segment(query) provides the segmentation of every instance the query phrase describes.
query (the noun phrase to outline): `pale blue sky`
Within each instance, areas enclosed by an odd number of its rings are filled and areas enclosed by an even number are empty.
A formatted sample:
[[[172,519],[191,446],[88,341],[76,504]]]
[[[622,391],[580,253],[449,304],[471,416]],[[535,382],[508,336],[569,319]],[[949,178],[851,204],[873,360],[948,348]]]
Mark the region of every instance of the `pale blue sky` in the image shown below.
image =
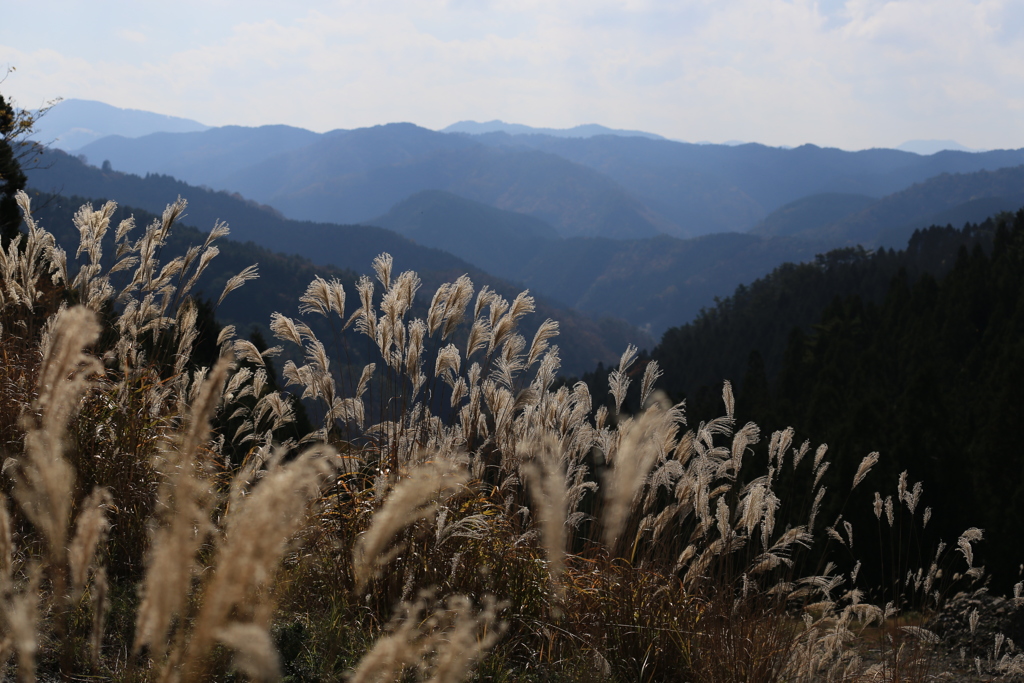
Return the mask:
[[[852,149],[897,145],[908,139],[952,139],[973,148],[1024,148],[1024,0],[518,0],[321,1],[298,3],[218,0],[39,2],[7,3],[0,15],[0,65],[18,68],[0,88],[28,109],[54,97],[96,99],[118,106],[193,118],[208,125],[285,123],[321,131],[405,120],[436,129],[459,120],[503,120],[537,126],[565,127],[585,123],[644,130],[689,141],[751,140],[775,145],[811,143]]]

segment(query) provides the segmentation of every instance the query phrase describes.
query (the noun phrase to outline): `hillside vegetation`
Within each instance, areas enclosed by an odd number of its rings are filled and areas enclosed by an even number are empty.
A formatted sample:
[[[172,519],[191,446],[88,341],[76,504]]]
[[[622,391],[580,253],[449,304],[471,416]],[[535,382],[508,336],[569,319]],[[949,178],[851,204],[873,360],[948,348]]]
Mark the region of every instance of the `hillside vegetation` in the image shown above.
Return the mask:
[[[1019,502],[1024,494],[1024,476],[1011,428],[1021,411],[1016,388],[1021,373],[1024,299],[1024,215],[1023,211],[959,229],[935,227],[915,233],[904,251],[848,249],[831,252],[803,265],[787,264],[733,294],[686,325],[669,330],[651,355],[665,371],[662,384],[676,400],[686,399],[691,414],[706,420],[716,413],[717,388],[724,377],[737,379],[739,416],[773,428],[787,426],[833,445],[834,466],[822,480],[833,488],[852,475],[863,451],[879,451],[886,459],[885,471],[893,476],[904,470],[928,480],[928,490],[940,502],[925,538],[952,538],[963,523],[986,529],[986,542],[977,550],[1003,590],[1017,580],[1019,531],[1024,521]],[[852,499],[869,508],[871,491],[862,491]],[[871,514],[847,515],[856,524],[866,522]],[[598,387],[604,372],[590,379]]]
[[[885,551],[933,514],[914,479],[877,477],[877,454],[865,454],[851,476],[827,495],[822,483],[833,457],[788,428],[770,434],[741,421],[730,384],[722,387],[720,416],[689,424],[684,408],[656,390],[661,370],[653,360],[638,367],[636,347],[626,348],[609,380],[610,406],[598,405],[585,384],[556,385],[558,323],[545,320],[529,338],[518,327],[535,312],[536,302],[524,292],[510,300],[463,277],[440,284],[421,318],[415,305],[422,280],[381,254],[353,287],[316,276],[300,296],[300,316],[272,314],[269,326],[280,347],[262,349],[225,328],[215,340],[218,357],[212,366],[196,365],[198,277],[217,257],[218,228],[180,258],[162,253],[185,206],[179,200],[147,227],[112,221],[114,206],[84,207],[72,219],[81,244],[65,252],[33,220],[28,195],[19,194],[28,232],[1,251],[0,432],[10,452],[8,495],[0,498],[0,596],[7,632],[0,654],[20,680],[80,676],[127,681],[292,680],[564,681],[924,681],[935,671],[930,632],[905,622],[905,613],[931,610],[952,590],[969,587],[984,574],[973,553],[982,531],[964,530],[954,550],[918,546],[890,556]],[[876,511],[877,542],[857,529],[864,566],[884,562],[888,584],[870,584],[853,549],[854,527],[824,512],[849,491],[868,488],[885,494]],[[315,404],[310,433],[290,438],[296,404],[274,387],[272,360],[285,346],[300,360],[284,363],[281,379]],[[1024,657],[1002,639],[995,642],[985,670],[1014,677],[1024,673]],[[227,282],[221,298],[242,296],[245,276]],[[321,318],[340,335],[324,340],[308,322]],[[1024,213],[1014,231],[997,234],[996,248],[1024,233]],[[114,264],[104,266],[104,238],[113,232]],[[349,363],[348,351],[360,346],[373,360]]]

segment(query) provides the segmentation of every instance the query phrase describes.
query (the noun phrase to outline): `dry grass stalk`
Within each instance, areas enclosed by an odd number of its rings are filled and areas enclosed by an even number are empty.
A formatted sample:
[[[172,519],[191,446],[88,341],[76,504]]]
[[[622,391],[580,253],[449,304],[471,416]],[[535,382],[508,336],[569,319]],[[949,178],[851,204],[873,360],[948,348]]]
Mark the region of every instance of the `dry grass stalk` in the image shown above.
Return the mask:
[[[565,469],[562,463],[559,441],[549,436],[524,443],[519,456],[524,462],[521,468],[524,478],[530,486],[536,514],[540,521],[541,535],[549,564],[549,572],[555,591],[556,598],[560,599],[563,592],[561,580],[565,564],[565,555],[568,538],[566,527],[568,511],[568,494]],[[527,460],[527,455],[532,456],[532,460]]]
[[[110,505],[112,498],[108,489],[97,487],[83,503],[76,524],[76,531],[69,548],[69,561],[71,580],[71,600],[76,602],[85,589],[89,569],[97,549],[104,538],[109,527],[105,508]]]
[[[140,592],[142,598],[137,612],[134,651],[147,647],[158,659],[166,652],[173,619],[183,613],[196,566],[196,554],[212,529],[210,514],[215,499],[207,476],[207,462],[196,450],[204,443],[209,432],[209,424],[225,382],[230,362],[222,358],[204,381],[193,410],[187,430],[176,444],[164,443],[153,465],[163,479],[158,492],[156,517],[147,560],[147,570]]]
[[[35,671],[35,661],[38,644],[39,603],[40,599],[39,588],[43,569],[37,564],[32,564],[28,569],[28,580],[24,590],[6,600],[4,612],[5,618],[17,656],[17,676],[19,683],[32,683],[36,680]]]
[[[111,607],[108,592],[109,588],[106,568],[102,566],[97,569],[94,577],[91,591],[92,615],[92,622],[89,639],[91,660],[93,671],[99,670],[101,655],[102,641],[107,613]]]
[[[289,543],[305,522],[309,504],[320,495],[323,486],[337,467],[336,453],[330,447],[323,446],[308,449],[291,462],[274,467],[264,474],[251,492],[229,511],[223,522],[225,534],[218,541],[213,576],[204,589],[202,606],[197,616],[184,668],[193,681],[201,671],[203,660],[215,641],[225,633],[253,632],[257,625],[246,621],[263,599]],[[257,661],[248,649],[241,655],[244,661]]]
[[[419,466],[399,481],[385,501],[383,506],[374,514],[369,527],[359,539],[353,552],[353,569],[357,592],[361,592],[375,573],[395,556],[395,551],[385,552],[400,531],[419,520],[432,518],[437,510],[436,504],[446,499],[468,480],[466,473],[448,461],[434,460]]]
[[[468,597],[461,595],[450,596],[445,607],[438,607],[431,614],[424,616],[432,596],[428,593],[421,595],[415,603],[401,603],[399,612],[389,626],[391,632],[379,639],[363,657],[349,678],[350,683],[388,683],[399,680],[406,669],[414,667],[419,669],[421,679],[431,683],[457,683],[468,677],[474,662],[497,642],[504,628],[498,617],[500,606],[493,596],[485,596],[480,611],[474,610],[472,602]]]
[[[236,669],[253,681],[259,682],[279,680],[281,673],[280,660],[274,642],[266,627],[253,623],[230,623],[217,630],[214,634],[216,639],[234,652],[233,664]]]
[[[635,420],[626,422],[620,430],[620,442],[618,448],[608,458],[612,468],[605,481],[606,495],[604,518],[604,542],[610,548],[615,548],[624,528],[634,502],[639,494],[656,462],[665,455],[664,444],[666,438],[672,438],[682,417],[677,407],[668,408],[667,397],[661,396],[655,398],[649,407]],[[623,366],[627,367],[632,361],[624,356]],[[619,397],[615,400],[620,403]]]
[[[11,520],[6,496],[0,491],[0,591],[5,590],[10,584],[12,576],[14,547],[13,546]]]

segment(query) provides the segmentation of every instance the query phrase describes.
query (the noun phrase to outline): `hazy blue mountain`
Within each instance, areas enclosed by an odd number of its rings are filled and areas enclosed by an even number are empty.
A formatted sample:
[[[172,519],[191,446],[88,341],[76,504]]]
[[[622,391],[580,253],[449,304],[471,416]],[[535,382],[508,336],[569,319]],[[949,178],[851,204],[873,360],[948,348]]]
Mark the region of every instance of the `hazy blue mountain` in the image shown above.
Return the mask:
[[[620,317],[657,335],[680,320],[690,320],[703,308],[738,285],[764,275],[783,262],[808,260],[823,248],[813,240],[725,233],[684,240],[665,235],[633,240],[581,237],[560,239],[546,225],[523,215],[498,210],[445,192],[425,191],[409,197],[372,223],[392,228],[423,244],[443,248],[480,267],[582,311]]]
[[[921,155],[929,155],[948,150],[957,151],[972,152],[983,151],[968,148],[953,140],[909,140],[896,147],[897,149]]]
[[[290,259],[301,271],[304,288],[310,272],[331,276],[337,267],[367,273],[373,258],[382,252],[393,254],[396,270],[415,269],[424,280],[423,292],[430,293],[440,284],[468,273],[479,288],[485,284],[510,299],[522,289],[446,252],[420,245],[390,230],[372,226],[320,224],[283,219],[273,211],[235,195],[194,187],[168,176],[152,175],[145,177],[117,172],[104,172],[56,149],[44,155],[44,164],[29,171],[29,186],[40,192],[56,191],[60,196],[37,203],[41,216],[49,216],[47,201],[68,204],[69,197],[91,197],[95,202],[111,198],[120,204],[159,214],[169,201],[181,196],[190,202],[182,222],[208,231],[218,219],[230,223],[232,239],[256,254],[262,252],[257,246],[302,257]],[[608,363],[616,360],[629,342],[649,349],[654,341],[650,335],[608,315],[597,319],[565,308],[537,290],[537,314],[530,316],[523,330],[531,335],[541,321],[550,317],[560,322],[563,369],[568,374],[581,374],[601,362]],[[269,291],[274,302],[295,301],[301,292],[283,291],[282,286],[294,287],[295,275],[284,276],[277,290],[265,275],[263,282],[251,291]],[[266,322],[262,319],[243,320],[244,315],[232,311],[232,322],[241,325]],[[274,258],[274,273],[290,260]],[[264,301],[249,308],[263,312]],[[227,260],[236,267],[240,259],[233,257]],[[53,227],[66,231],[68,225]]]
[[[530,216],[498,209],[442,191],[426,190],[415,194],[394,206],[388,213],[367,223],[392,230],[426,246],[442,249],[497,276],[516,280],[520,278],[524,264],[542,252],[550,240],[558,239],[558,234],[550,225]]]
[[[880,198],[945,172],[966,173],[1016,166],[1024,163],[1024,149],[974,153],[946,151],[926,156],[895,150],[874,149],[855,152],[805,145],[790,150],[753,144],[735,146],[690,144],[663,140],[606,136],[583,139],[556,138],[551,136],[511,136],[501,132],[472,137],[490,146],[519,148],[531,147],[601,171],[646,205],[691,234],[730,231],[748,231],[773,211],[800,198],[822,193],[860,194]]]
[[[574,239],[551,242],[516,275],[510,274],[538,291],[548,292],[582,311],[609,311],[658,335],[677,320],[690,320],[732,286],[750,282],[785,261],[802,262],[831,249],[857,244],[904,248],[915,230],[933,225],[963,226],[967,222],[979,222],[999,211],[1018,211],[1024,204],[1024,166],[964,174],[943,174],[876,201],[863,195],[815,195],[776,212],[763,235],[724,233],[685,240],[664,236],[642,240],[616,241],[597,239]]]
[[[464,131],[501,130],[482,134],[440,133],[405,123],[321,134],[281,126],[249,129],[235,127],[188,134],[164,134],[134,139],[108,139],[89,146],[87,156],[97,165],[109,159],[116,170],[169,173],[188,182],[231,191],[275,208],[291,218],[343,223],[364,222],[389,211],[397,203],[422,190],[441,190],[497,208],[533,216],[554,226],[562,236],[648,237],[661,232],[683,238],[719,232],[746,232],[789,203],[823,193],[884,197],[943,173],[967,173],[1024,165],[1024,149],[981,152],[944,151],[925,156],[907,151],[877,149],[852,152],[806,145],[789,150],[755,144],[725,145],[690,144],[649,137],[603,134],[586,137],[562,137],[566,130],[540,134],[541,129],[517,128],[512,124],[463,122],[451,128]],[[611,129],[591,126],[570,129],[574,134],[607,133]]]
[[[860,244],[869,247],[903,248],[915,230],[935,225],[951,225],[961,227],[968,222],[980,222],[1000,211],[1015,211],[1024,205],[1024,165],[996,170],[959,174],[944,173],[877,200],[857,195],[820,194],[796,201],[776,211],[751,232],[758,234],[798,236],[818,242],[831,248]]]
[[[420,228],[442,232],[444,215],[466,218],[467,245],[472,245],[474,216],[487,216],[487,225],[498,225],[500,230],[525,232],[527,237],[505,243],[499,239],[490,245],[492,252],[512,255],[504,259],[506,279],[520,282],[539,295],[597,316],[615,316],[656,334],[691,317],[741,284],[766,273],[781,262],[809,259],[820,249],[805,241],[731,234],[684,240],[666,236],[635,240],[596,238],[548,239],[548,229],[535,219],[499,211],[449,195],[425,193],[400,204],[389,214],[411,233]],[[413,268],[422,273],[443,273],[454,277],[468,271],[485,283],[484,271],[449,253],[423,245],[381,227],[302,222],[284,219],[273,210],[229,193],[197,188],[165,175],[140,176],[98,169],[56,150],[44,156],[44,167],[30,170],[30,184],[37,189],[71,195],[112,198],[124,204],[159,213],[170,198],[181,196],[190,201],[185,222],[206,227],[221,219],[232,225],[232,238],[305,257],[317,264],[327,264],[364,271],[372,258],[384,250],[393,254],[398,268]],[[558,316],[570,322],[579,334],[597,335],[593,320],[561,311]],[[601,339],[623,340],[635,333],[610,320]],[[580,341],[583,355],[594,356],[593,341]],[[417,206],[426,212],[417,226],[414,219]],[[482,237],[476,243],[481,250],[489,247]],[[610,340],[600,342],[609,348],[616,348]]]
[[[74,99],[60,101],[36,122],[33,138],[43,143],[65,150],[76,150],[107,135],[120,135],[131,139],[157,132],[185,133],[205,130],[209,127],[192,120],[139,110],[119,108],[97,101]]]
[[[365,222],[388,211],[394,204],[421,190],[442,190],[501,209],[527,214],[551,224],[564,236],[589,235],[622,238],[644,237],[674,230],[674,226],[600,172],[539,150],[499,148],[484,145],[467,136],[439,133],[409,124],[391,124],[326,136],[313,145],[268,159],[224,179],[224,184],[246,196],[268,204],[297,219],[339,222]]]
[[[961,227],[966,222],[979,222],[999,211],[1014,211],[1024,205],[1024,165],[992,171],[981,171],[970,173],[944,173],[883,198],[860,211],[849,215],[833,223],[801,233],[802,236],[822,241],[833,247],[858,244],[869,246],[903,247],[916,229],[949,223]]]
[[[109,198],[121,203],[156,213],[161,212],[168,202],[179,196],[189,201],[186,223],[211,227],[217,220],[230,223],[233,239],[250,241],[273,250],[301,255],[318,264],[331,264],[345,268],[361,269],[382,251],[387,251],[410,268],[421,270],[442,270],[469,266],[465,262],[445,252],[418,245],[392,231],[377,227],[303,222],[285,219],[274,209],[245,199],[239,195],[192,186],[169,176],[155,174],[144,177],[117,171],[105,172],[59,151],[49,151],[44,155],[43,163],[27,172],[30,186],[40,191],[66,196]]]
[[[774,211],[750,231],[754,234],[782,236],[802,233],[822,228],[866,208],[879,200],[865,195],[836,193],[822,193],[799,199]]]
[[[195,132],[173,133],[159,132],[132,139],[122,135],[107,136],[82,147],[78,152],[85,155],[95,166],[109,160],[115,170],[142,175],[150,173],[168,174],[196,185],[205,185],[220,189],[228,189],[223,180],[231,174],[276,155],[309,145],[320,139],[321,135],[304,129],[280,125],[256,127],[225,126]]]
[[[445,133],[461,133],[475,135],[496,132],[501,132],[513,135],[543,134],[556,137],[579,138],[586,138],[601,135],[613,135],[631,137],[641,137],[653,139],[666,139],[656,134],[632,130],[613,129],[597,124],[585,124],[563,129],[527,126],[522,124],[508,123],[498,120],[493,120],[488,122],[461,121],[440,130]]]

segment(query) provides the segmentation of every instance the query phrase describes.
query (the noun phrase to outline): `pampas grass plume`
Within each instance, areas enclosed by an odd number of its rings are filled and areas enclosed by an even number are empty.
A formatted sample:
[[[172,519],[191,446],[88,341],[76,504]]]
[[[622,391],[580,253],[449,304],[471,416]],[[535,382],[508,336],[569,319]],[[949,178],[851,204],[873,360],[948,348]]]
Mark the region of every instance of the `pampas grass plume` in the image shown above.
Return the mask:
[[[382,506],[374,515],[369,527],[359,539],[353,552],[353,568],[357,591],[361,591],[379,567],[391,560],[391,554],[385,554],[385,550],[400,531],[416,521],[433,517],[437,507],[426,505],[433,500],[445,498],[458,487],[466,483],[468,478],[464,471],[445,461],[435,460],[421,465],[413,470],[397,484]]]

